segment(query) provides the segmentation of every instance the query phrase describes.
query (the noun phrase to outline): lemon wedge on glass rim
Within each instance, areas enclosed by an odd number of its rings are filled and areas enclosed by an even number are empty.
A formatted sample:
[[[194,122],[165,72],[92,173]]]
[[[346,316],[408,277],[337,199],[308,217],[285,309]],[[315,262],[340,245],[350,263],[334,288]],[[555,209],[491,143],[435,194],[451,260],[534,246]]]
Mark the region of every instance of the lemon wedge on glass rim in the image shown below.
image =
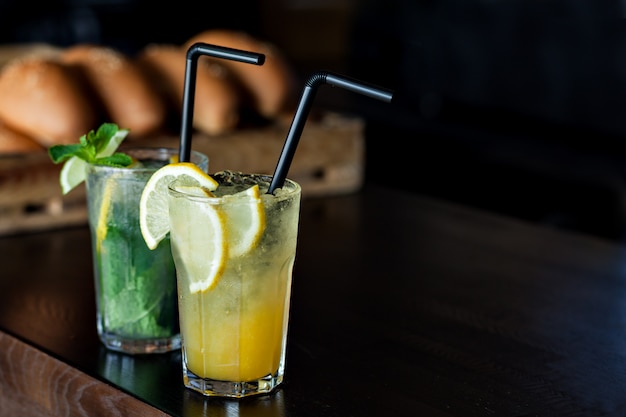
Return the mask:
[[[151,249],[155,249],[160,241],[169,233],[168,186],[176,179],[180,179],[188,186],[196,186],[212,191],[216,189],[218,184],[214,179],[204,172],[196,165],[190,162],[175,162],[162,167],[155,172],[146,183],[140,199],[140,229],[147,246]]]

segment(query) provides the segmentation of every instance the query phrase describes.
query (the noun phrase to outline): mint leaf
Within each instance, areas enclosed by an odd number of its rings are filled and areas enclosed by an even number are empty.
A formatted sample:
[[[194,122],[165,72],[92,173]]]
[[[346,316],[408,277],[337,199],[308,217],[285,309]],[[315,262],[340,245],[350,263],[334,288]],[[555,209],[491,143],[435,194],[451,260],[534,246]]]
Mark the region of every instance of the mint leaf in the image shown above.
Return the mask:
[[[132,162],[132,158],[126,154],[117,152],[110,156],[98,158],[95,161],[96,164],[114,167],[124,167],[129,166]]]
[[[81,136],[78,144],[60,145],[51,146],[48,150],[49,155],[52,161],[56,164],[63,162],[74,156],[75,156],[91,164],[98,164],[116,167],[126,167],[132,163],[132,158],[122,153],[118,153],[110,156],[102,157],[97,157],[101,152],[106,149],[112,139],[120,130],[116,124],[112,123],[103,123],[96,131],[92,130],[86,134]]]
[[[81,144],[72,144],[68,145],[55,145],[49,148],[48,151],[50,157],[55,164],[66,161],[68,159],[73,156],[81,150],[82,146]]]
[[[93,131],[88,133],[88,141],[94,144],[96,150],[96,154],[98,154],[105,149],[111,139],[119,130],[118,126],[112,123],[103,123],[98,129],[96,134],[94,136]]]

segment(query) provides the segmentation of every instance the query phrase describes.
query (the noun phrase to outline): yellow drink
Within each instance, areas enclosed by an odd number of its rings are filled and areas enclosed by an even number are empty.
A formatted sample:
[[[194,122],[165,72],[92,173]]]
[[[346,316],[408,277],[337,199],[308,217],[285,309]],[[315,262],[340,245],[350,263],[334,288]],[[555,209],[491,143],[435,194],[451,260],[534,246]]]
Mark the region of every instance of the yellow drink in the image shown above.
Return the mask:
[[[287,275],[275,280],[276,286],[255,297],[242,307],[240,312],[232,311],[228,312],[224,305],[219,300],[223,292],[228,291],[233,284],[229,283],[229,278],[223,279],[214,290],[201,294],[191,295],[183,302],[184,314],[187,367],[195,374],[201,377],[225,381],[249,381],[269,375],[277,370],[281,357],[283,338],[284,305]],[[231,280],[238,280],[237,276],[231,276]],[[221,316],[219,319],[209,319]]]
[[[268,177],[248,176],[247,185],[231,186],[222,183],[225,178],[217,174],[213,177],[220,182],[214,198],[189,194],[172,184],[169,195],[170,234],[172,250],[177,270],[183,358],[184,385],[208,395],[221,395],[238,397],[272,391],[283,379],[291,281],[296,249],[300,196],[300,187],[289,180],[281,190],[277,190],[277,196],[265,194]],[[263,222],[260,235],[254,244],[241,253],[235,249],[241,236],[233,230],[246,220],[245,216],[231,214],[251,211],[252,204],[246,199],[228,199],[221,196],[239,192],[250,185],[251,178],[258,182],[262,189],[260,211]],[[209,226],[197,224],[203,219],[198,213],[206,210],[202,205],[212,205],[211,210],[223,217],[225,255],[219,259],[215,250],[209,252],[202,239],[214,239]],[[193,284],[203,279],[203,273],[212,262],[222,263],[219,276],[210,288],[199,290]],[[226,219],[229,215],[234,219],[230,224]]]

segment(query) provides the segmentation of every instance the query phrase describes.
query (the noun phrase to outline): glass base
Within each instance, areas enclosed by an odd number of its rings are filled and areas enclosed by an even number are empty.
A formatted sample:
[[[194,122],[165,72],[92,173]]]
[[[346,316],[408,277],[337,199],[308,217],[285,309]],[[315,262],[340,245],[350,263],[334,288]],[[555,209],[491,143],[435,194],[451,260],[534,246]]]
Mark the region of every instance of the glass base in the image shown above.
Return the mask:
[[[128,339],[112,334],[100,334],[99,336],[101,341],[105,346],[107,348],[111,350],[129,354],[145,354],[164,353],[179,349],[181,346],[180,335],[167,338],[141,339]]]
[[[187,369],[183,369],[183,378],[185,387],[198,392],[206,396],[214,396],[236,398],[240,398],[271,393],[283,380],[283,375],[269,375],[255,380],[242,382],[237,382],[213,380],[208,378],[202,378],[196,375]]]

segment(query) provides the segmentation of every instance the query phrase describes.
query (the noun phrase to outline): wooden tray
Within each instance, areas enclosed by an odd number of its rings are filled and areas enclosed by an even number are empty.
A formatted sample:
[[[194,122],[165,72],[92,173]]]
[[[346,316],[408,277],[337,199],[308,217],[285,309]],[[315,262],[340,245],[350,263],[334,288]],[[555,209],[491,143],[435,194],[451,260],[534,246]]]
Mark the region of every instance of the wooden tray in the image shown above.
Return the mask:
[[[84,183],[63,197],[58,180],[61,165],[53,165],[46,152],[28,155],[0,156],[0,235],[23,233],[86,223],[87,215]],[[307,122],[287,177],[300,183],[303,190],[303,198],[352,192],[361,187],[363,179],[365,150],[362,120],[335,114],[327,114],[318,120]],[[270,174],[274,172],[289,126],[276,124],[268,127],[249,129],[242,129],[230,134],[214,137],[198,134],[193,136],[192,149],[209,155],[209,173],[227,169]],[[179,147],[179,137],[164,135],[139,142],[147,146]]]

